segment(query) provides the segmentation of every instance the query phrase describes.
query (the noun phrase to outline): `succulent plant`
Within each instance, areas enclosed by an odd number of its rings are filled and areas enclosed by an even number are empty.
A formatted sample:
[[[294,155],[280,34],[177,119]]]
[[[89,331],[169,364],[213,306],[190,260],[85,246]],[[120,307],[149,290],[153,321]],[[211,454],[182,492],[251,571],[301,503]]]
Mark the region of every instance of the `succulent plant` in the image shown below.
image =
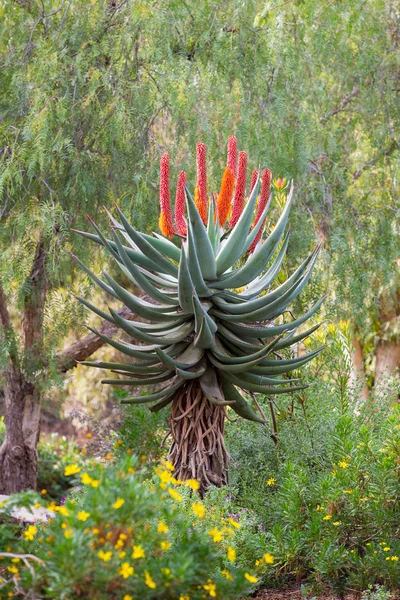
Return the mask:
[[[135,295],[105,272],[101,280],[76,258],[81,267],[102,290],[125,306],[142,321],[128,320],[111,308],[107,314],[82,297],[80,301],[99,316],[113,323],[138,344],[113,339],[93,330],[99,337],[126,356],[124,363],[84,362],[88,366],[111,370],[117,377],[103,380],[106,384],[139,388],[152,387],[150,394],[124,398],[121,402],[133,404],[147,403],[154,412],[171,405],[170,424],[173,441],[168,458],[174,463],[176,479],[197,478],[203,493],[210,484],[220,486],[228,481],[228,457],[224,444],[224,422],[228,405],[239,417],[265,424],[265,416],[246,397],[254,392],[270,396],[305,389],[298,379],[287,379],[286,375],[313,359],[323,348],[298,357],[282,358],[281,350],[293,347],[315,331],[318,325],[299,333],[298,328],[315,314],[321,305],[323,297],[302,316],[287,321],[287,307],[301,292],[309,280],[319,252],[317,246],[284,283],[274,286],[287,250],[289,235],[287,226],[294,195],[292,183],[286,198],[285,180],[279,180],[276,190],[281,200],[286,199],[280,218],[268,236],[262,239],[267,214],[271,201],[271,172],[266,168],[261,175],[261,194],[259,172],[253,172],[248,199],[245,203],[247,155],[240,152],[236,174],[237,147],[235,138],[231,137],[228,146],[228,159],[219,194],[208,199],[204,143],[197,146],[197,183],[193,198],[186,186],[186,174],[181,172],[178,179],[174,225],[171,213],[168,154],[161,157],[160,195],[161,213],[159,226],[164,235],[139,233],[116,205],[117,219],[108,212],[111,222],[111,237],[106,238],[93,222],[95,233],[77,232],[90,240],[101,244],[134,286],[142,290],[146,296]],[[176,235],[176,245],[168,238]]]

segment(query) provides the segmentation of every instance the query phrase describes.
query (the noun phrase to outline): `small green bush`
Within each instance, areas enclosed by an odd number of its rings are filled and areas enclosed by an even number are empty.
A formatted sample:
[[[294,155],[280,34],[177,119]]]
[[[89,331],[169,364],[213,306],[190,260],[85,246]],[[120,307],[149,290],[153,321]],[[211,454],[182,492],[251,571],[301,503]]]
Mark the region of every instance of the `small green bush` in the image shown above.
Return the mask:
[[[97,464],[89,475],[76,464],[66,466],[65,475],[77,485],[63,505],[51,504],[48,508],[56,513],[47,523],[28,526],[20,537],[8,536],[7,551],[18,557],[5,556],[1,562],[2,594],[13,593],[16,587],[44,599],[71,600],[86,598],[101,600],[158,599],[167,598],[184,600],[217,597],[227,600],[241,597],[253,588],[258,579],[255,571],[244,568],[237,563],[233,547],[235,538],[240,529],[235,520],[216,514],[211,522],[207,515],[207,508],[193,491],[198,485],[194,480],[182,486],[174,481],[168,468],[158,468],[153,480],[145,479],[149,470],[143,467],[140,460],[127,456],[121,461]],[[16,496],[16,501],[32,502],[33,493]],[[43,562],[28,557],[29,569],[22,559],[28,553]],[[44,503],[36,497],[36,505]]]

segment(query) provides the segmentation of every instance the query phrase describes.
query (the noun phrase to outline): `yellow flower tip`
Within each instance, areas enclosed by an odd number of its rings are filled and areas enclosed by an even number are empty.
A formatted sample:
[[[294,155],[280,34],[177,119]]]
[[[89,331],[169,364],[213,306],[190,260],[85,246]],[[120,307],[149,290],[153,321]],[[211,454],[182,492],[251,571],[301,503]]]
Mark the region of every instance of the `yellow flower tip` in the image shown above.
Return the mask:
[[[112,552],[110,551],[104,552],[106,551],[100,550],[98,553],[98,557],[105,562],[107,562],[111,560],[112,556]]]
[[[269,553],[265,553],[263,557],[266,564],[271,564],[271,566],[274,562],[274,556]]]
[[[246,580],[250,582],[251,583],[256,583],[258,582],[258,578],[254,576],[253,576],[246,572],[244,576]]]
[[[194,491],[196,491],[200,489],[200,483],[195,479],[189,479],[184,482],[185,485]]]
[[[229,518],[227,520],[230,525],[237,529],[240,529],[241,525],[241,524],[234,520],[235,519]]]
[[[136,559],[145,558],[145,551],[143,547],[139,545],[134,545],[133,548],[132,558]]]
[[[204,506],[198,502],[196,503],[191,504],[193,512],[201,519],[203,519],[205,515],[206,510]]]
[[[134,574],[134,568],[127,562],[123,562],[118,570],[118,573],[125,579],[126,579],[130,577]]]
[[[220,224],[222,227],[225,223],[231,209],[231,203],[233,196],[235,185],[235,176],[231,168],[227,166],[224,172],[222,179],[220,191],[217,202],[217,211],[219,218]]]
[[[71,464],[73,465],[68,465],[65,467],[64,474],[66,476],[70,476],[78,473],[82,470],[75,464]]]
[[[173,237],[174,233],[174,230],[171,218],[168,217],[164,211],[162,211],[159,217],[159,221],[158,225],[161,232],[164,236],[169,238]]]
[[[235,562],[236,558],[236,553],[235,549],[230,546],[229,545],[227,553],[227,557],[230,562]]]
[[[85,521],[90,517],[90,512],[80,511],[77,515],[78,520]]]
[[[126,501],[122,498],[117,498],[117,499],[112,506],[115,509],[119,509],[125,502]]]
[[[275,478],[272,477],[267,480],[267,485],[270,486],[274,485],[276,481]]]
[[[155,582],[147,570],[144,571],[145,577],[145,585],[151,589],[155,589],[157,586]]]
[[[181,495],[175,490],[171,488],[168,488],[168,491],[171,497],[175,500],[179,502],[182,502],[183,499]]]
[[[163,522],[161,520],[158,524],[158,528],[157,528],[159,533],[167,533],[169,529],[167,525]]]

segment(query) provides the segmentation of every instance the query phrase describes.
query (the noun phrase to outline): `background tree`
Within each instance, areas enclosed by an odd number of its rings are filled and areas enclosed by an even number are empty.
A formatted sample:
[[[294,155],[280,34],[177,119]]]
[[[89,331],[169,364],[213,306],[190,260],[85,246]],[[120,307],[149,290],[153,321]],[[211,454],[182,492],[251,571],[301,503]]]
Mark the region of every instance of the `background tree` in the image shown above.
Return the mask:
[[[55,359],[72,324],[84,323],[84,315],[64,290],[74,280],[89,294],[88,283],[76,278],[68,252],[82,253],[80,245],[70,237],[69,226],[80,227],[85,211],[97,218],[98,207],[116,197],[127,214],[134,212],[138,227],[150,231],[156,227],[158,155],[169,151],[177,171],[185,167],[192,182],[196,138],[212,148],[210,181],[219,181],[223,170],[222,149],[229,134],[234,133],[256,161],[269,166],[275,176],[294,176],[298,194],[294,217],[294,231],[288,251],[288,270],[317,236],[325,241],[319,281],[310,288],[310,295],[328,279],[332,291],[325,314],[350,318],[359,354],[366,356],[370,385],[380,373],[398,366],[399,343],[398,262],[398,171],[399,81],[398,52],[400,35],[398,3],[379,0],[321,3],[316,0],[283,3],[259,1],[222,4],[214,0],[190,5],[179,0],[126,2],[116,4],[55,1],[17,3],[6,0],[2,4],[0,47],[1,73],[0,120],[0,223],[2,307],[1,360],[6,370],[2,381],[8,398],[14,397],[19,385],[23,406],[28,401],[39,423],[39,394],[45,395],[57,372]],[[9,370],[22,373],[29,386],[20,386]],[[15,419],[21,429],[22,407]],[[31,437],[37,440],[38,424]]]

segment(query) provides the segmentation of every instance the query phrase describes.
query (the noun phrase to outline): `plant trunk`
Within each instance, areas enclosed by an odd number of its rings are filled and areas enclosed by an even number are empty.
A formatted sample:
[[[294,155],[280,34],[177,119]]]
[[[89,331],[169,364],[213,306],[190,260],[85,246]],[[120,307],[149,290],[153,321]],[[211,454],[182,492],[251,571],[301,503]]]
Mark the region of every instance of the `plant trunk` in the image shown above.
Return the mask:
[[[364,401],[367,399],[369,391],[366,382],[364,367],[364,361],[362,345],[358,337],[353,337],[352,369],[350,375],[349,384],[353,391],[359,392],[359,400]]]
[[[175,466],[174,477],[181,480],[196,479],[200,484],[199,494],[203,497],[209,486],[214,485],[220,487],[228,483],[228,463],[229,457],[224,442],[225,407],[211,404],[204,395],[198,383],[190,382],[182,387],[173,401],[170,420],[171,431],[173,440],[168,458]]]
[[[38,390],[26,381],[21,373],[12,367],[5,370],[5,414],[6,434],[0,449],[0,493],[6,495],[29,489],[36,489],[37,481],[37,446],[40,429],[40,399]]]

